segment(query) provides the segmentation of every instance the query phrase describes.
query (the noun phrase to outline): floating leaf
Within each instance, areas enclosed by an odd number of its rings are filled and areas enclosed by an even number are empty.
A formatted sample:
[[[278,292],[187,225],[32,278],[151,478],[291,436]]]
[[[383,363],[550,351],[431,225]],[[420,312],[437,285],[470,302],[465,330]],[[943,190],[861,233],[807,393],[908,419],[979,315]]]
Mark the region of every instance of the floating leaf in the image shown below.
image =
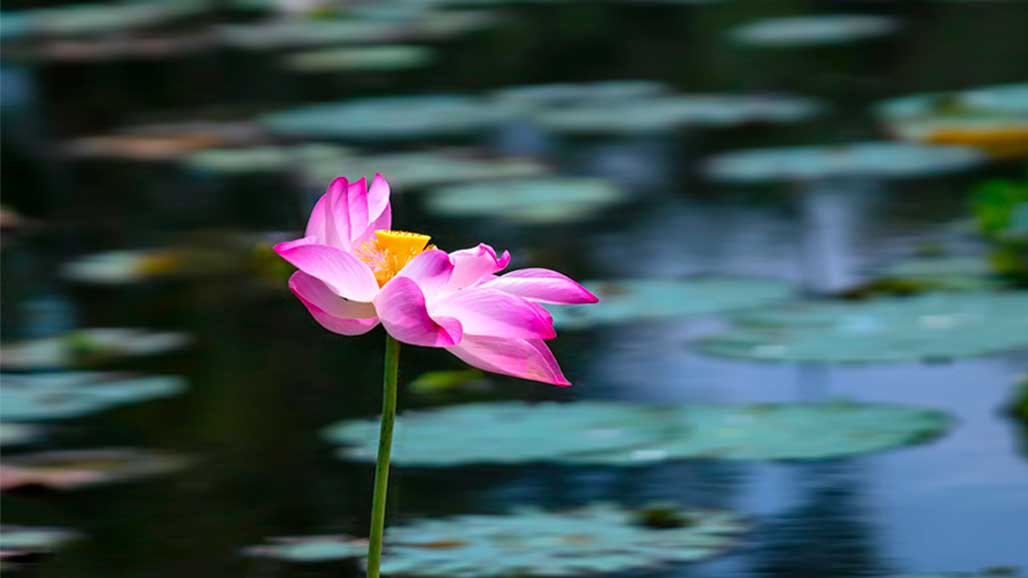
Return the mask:
[[[888,278],[924,282],[933,290],[969,290],[978,291],[999,288],[999,282],[992,277],[992,271],[986,259],[973,257],[941,257],[931,258],[925,257],[899,262],[885,268],[881,274]]]
[[[482,99],[453,95],[417,95],[353,100],[345,102],[306,106],[266,116],[260,121],[273,132],[310,138],[338,139],[351,141],[410,140],[461,137],[475,134],[497,127],[510,117],[510,111]]]
[[[144,161],[171,161],[184,159],[195,152],[219,147],[250,145],[262,139],[259,129],[252,124],[237,122],[188,121],[171,124],[147,125],[128,128],[113,134],[78,138],[67,143],[63,148],[65,153],[75,157]]]
[[[246,258],[258,240],[254,238],[222,237],[213,242],[202,240],[191,245],[186,243],[179,247],[112,251],[83,256],[62,265],[59,271],[64,278],[77,283],[100,285],[123,285],[174,279],[213,277],[248,272],[254,265],[253,261]]]
[[[0,559],[17,562],[19,559],[52,553],[80,536],[76,533],[69,530],[58,528],[0,525]]]
[[[1028,348],[1028,292],[955,292],[933,293],[908,298],[885,298],[859,302],[819,302],[799,303],[741,315],[735,328],[700,341],[699,348],[707,354],[756,360],[825,363],[936,360],[984,355]]]
[[[76,36],[110,34],[150,28],[201,13],[205,7],[203,2],[192,0],[183,0],[174,2],[140,1],[99,4],[77,4],[3,13],[5,41],[10,30],[18,36]],[[14,25],[7,23],[9,18],[14,20]]]
[[[558,223],[589,218],[626,198],[626,193],[606,180],[591,178],[553,177],[542,178],[500,180],[440,188],[432,191],[426,201],[427,210],[436,214],[454,217],[496,217],[518,223],[533,224]]]
[[[742,183],[754,183],[854,177],[864,177],[884,179],[921,177],[956,172],[969,169],[981,164],[985,160],[982,154],[973,148],[948,146],[927,146],[912,144],[881,142],[861,142],[842,145],[791,147],[735,151],[713,157],[705,163],[706,175],[714,180]]]
[[[187,386],[182,378],[163,376],[139,378],[115,374],[84,372],[67,372],[24,375],[3,374],[3,386],[0,390],[0,419],[17,421],[71,418],[103,410],[114,406],[180,394]]]
[[[995,157],[1008,158],[1028,156],[1028,84],[982,87],[963,91],[917,95],[888,100],[875,105],[874,114],[897,137],[904,140],[934,144],[966,145],[976,147]]]
[[[218,31],[219,38],[224,45],[241,50],[270,51],[286,48],[324,46],[328,45],[392,43],[406,41],[447,39],[492,26],[495,20],[487,14],[463,11],[423,11],[404,18],[390,19],[301,19],[297,18],[273,20],[255,23],[223,25]]]
[[[496,98],[513,106],[526,110],[533,110],[569,106],[573,107],[585,104],[614,103],[621,101],[631,101],[659,96],[667,92],[666,85],[653,81],[631,80],[619,80],[588,83],[565,83],[517,86],[501,89],[493,93]]]
[[[41,436],[42,432],[41,428],[32,425],[15,423],[0,423],[0,446],[9,446],[20,445],[30,443],[37,439]]]
[[[737,44],[767,48],[785,48],[836,45],[855,42],[893,34],[899,29],[898,20],[881,16],[833,14],[833,15],[799,16],[766,19],[746,24],[731,31],[730,36]]]
[[[149,332],[137,329],[115,328],[92,328],[78,330],[59,336],[22,342],[6,343],[0,356],[0,367],[7,370],[52,369],[76,365],[105,362],[125,357],[147,356],[176,350],[186,345],[190,339],[185,334],[169,332]]]
[[[89,486],[122,482],[174,472],[187,467],[188,461],[175,455],[134,449],[95,449],[46,452],[8,457],[0,468],[0,485],[5,491],[28,487],[40,487],[55,490],[71,490]]]
[[[821,112],[822,106],[812,99],[788,96],[762,95],[710,95],[663,96],[571,106],[542,111],[534,117],[544,128],[560,133],[593,135],[598,134],[629,135],[662,132],[678,128],[728,128],[742,125],[792,123],[810,119]]]
[[[533,160],[524,158],[497,158],[482,155],[473,150],[457,148],[412,152],[391,153],[378,155],[356,155],[318,158],[310,157],[303,161],[303,170],[312,182],[329,182],[340,174],[370,176],[377,172],[387,175],[394,193],[440,186],[474,182],[537,176],[547,173],[547,166]]]
[[[764,305],[792,298],[794,293],[790,285],[784,282],[770,279],[713,277],[689,279],[628,279],[585,282],[585,286],[599,297],[599,303],[582,306],[549,306],[555,325],[560,328],[577,329],[601,325],[638,322],[644,320],[660,320],[684,316],[700,316]]]
[[[283,560],[294,562],[319,562],[346,559],[356,559],[366,557],[368,552],[368,541],[341,535],[325,535],[323,536],[279,537],[269,539],[271,544],[246,548],[243,553],[250,556]]]
[[[457,390],[466,390],[471,389],[477,385],[480,389],[489,389],[484,380],[484,373],[476,369],[464,369],[466,370],[436,371],[421,374],[407,386],[413,393],[421,395],[431,395],[451,392]]]
[[[951,420],[939,411],[890,405],[847,403],[809,404],[769,404],[742,406],[692,405],[658,406],[603,402],[583,402],[568,404],[506,402],[459,405],[430,410],[406,412],[399,417],[392,462],[399,466],[440,467],[467,464],[503,464],[541,462],[611,465],[635,465],[663,461],[702,458],[741,460],[813,460],[851,456],[914,444],[945,432]],[[374,462],[377,448],[378,420],[353,420],[333,425],[323,433],[330,442],[345,444],[338,454],[345,459]]]
[[[425,67],[432,63],[435,59],[434,51],[428,47],[409,45],[378,45],[366,47],[349,47],[325,49],[292,54],[284,58],[284,67],[289,70],[308,73],[343,72],[386,72]]]
[[[381,570],[386,574],[463,578],[521,576],[580,576],[660,568],[672,564],[702,560],[731,549],[748,526],[739,516],[725,512],[684,510],[679,515],[691,522],[680,527],[655,529],[637,524],[636,512],[615,506],[596,504],[560,513],[525,508],[505,515],[467,515],[458,517],[420,520],[387,528]],[[367,551],[362,543],[342,537],[315,537],[311,539],[278,539],[276,544],[249,550],[258,555],[299,562],[363,557]]]

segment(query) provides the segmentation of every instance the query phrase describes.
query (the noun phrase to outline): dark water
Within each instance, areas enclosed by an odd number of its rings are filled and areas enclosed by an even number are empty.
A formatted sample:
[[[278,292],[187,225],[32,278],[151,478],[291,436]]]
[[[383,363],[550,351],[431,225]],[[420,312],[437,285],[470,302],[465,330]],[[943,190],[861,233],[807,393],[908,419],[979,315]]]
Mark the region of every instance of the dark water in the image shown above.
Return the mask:
[[[188,331],[197,341],[188,351],[117,367],[185,376],[191,385],[187,394],[59,424],[41,448],[132,446],[175,450],[197,457],[197,466],[174,477],[67,493],[4,495],[4,523],[73,527],[88,536],[34,570],[41,577],[357,576],[349,564],[286,567],[241,557],[237,551],[271,536],[367,531],[372,467],[342,463],[316,432],[339,418],[376,414],[382,333],[349,339],[323,332],[286,292],[257,292],[235,278],[110,290],[68,285],[56,275],[57,265],[78,254],[161,243],[183,232],[200,230],[299,231],[313,193],[285,178],[208,182],[164,166],[65,161],[52,154],[59,140],[140,121],[196,116],[198,111],[274,110],[288,104],[372,94],[484,89],[533,82],[626,78],[661,79],[682,92],[785,90],[826,98],[835,109],[820,121],[795,127],[675,134],[636,140],[543,143],[549,159],[567,173],[614,177],[636,195],[633,204],[579,226],[525,228],[488,221],[451,221],[425,215],[417,193],[394,197],[394,221],[407,229],[432,233],[441,247],[452,249],[483,241],[512,251],[516,265],[548,266],[582,279],[637,275],[754,274],[784,278],[806,287],[857,281],[884,263],[912,254],[928,242],[962,254],[980,249],[961,227],[969,186],[983,178],[1019,175],[1024,166],[999,165],[961,176],[894,183],[851,181],[827,191],[721,187],[704,181],[694,172],[697,159],[722,150],[799,143],[842,142],[876,137],[867,104],[892,95],[1028,79],[1027,5],[1020,3],[739,2],[706,7],[597,4],[511,8],[501,28],[441,45],[442,59],[431,71],[350,83],[290,77],[257,56],[218,51],[159,64],[4,65],[4,204],[48,223],[41,233],[3,242],[3,338],[44,335],[77,326],[131,326]],[[1028,367],[1025,353],[940,364],[900,364],[821,368],[726,361],[692,353],[688,341],[719,323],[704,319],[562,335],[553,346],[575,387],[567,390],[510,381],[503,386],[520,398],[743,402],[845,398],[914,404],[947,410],[961,422],[952,434],[925,445],[852,460],[798,465],[748,464],[699,461],[630,470],[523,467],[394,472],[390,523],[421,516],[505,510],[516,503],[558,507],[594,501],[640,504],[658,500],[739,511],[756,523],[741,549],[713,561],[667,571],[661,576],[873,576],[897,572],[974,571],[993,566],[1028,566],[1028,468],[1025,433],[1001,413],[1015,378]],[[901,35],[857,47],[806,52],[763,53],[732,48],[721,35],[727,26],[765,15],[833,10],[895,14],[906,23]],[[460,364],[443,352],[406,348],[401,359],[405,376]],[[521,152],[539,147],[510,134],[491,137],[487,145]],[[401,408],[426,404],[403,391]],[[26,100],[7,110],[16,89]]]

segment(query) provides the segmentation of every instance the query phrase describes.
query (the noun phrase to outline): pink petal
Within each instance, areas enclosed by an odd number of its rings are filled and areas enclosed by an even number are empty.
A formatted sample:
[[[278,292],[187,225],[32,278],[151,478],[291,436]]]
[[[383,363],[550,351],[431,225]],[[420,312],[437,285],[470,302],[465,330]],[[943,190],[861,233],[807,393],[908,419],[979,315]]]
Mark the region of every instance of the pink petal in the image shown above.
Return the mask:
[[[390,188],[388,183],[384,177],[377,172],[373,179],[367,194],[367,202],[369,219],[375,222],[379,217],[390,210]],[[384,229],[389,229],[388,224]]]
[[[480,244],[475,248],[452,252],[450,256],[455,268],[448,287],[451,291],[471,286],[486,277],[504,269],[509,264],[510,254],[506,251],[499,257],[491,246],[484,244]]]
[[[431,301],[447,284],[454,268],[446,252],[436,249],[421,252],[404,266],[397,274],[415,281],[427,300]]]
[[[471,366],[491,372],[562,386],[572,385],[565,377],[552,353],[542,340],[505,338],[465,335],[459,345],[447,348],[448,351]]]
[[[350,236],[350,221],[347,191],[349,186],[346,177],[338,177],[330,185],[326,193],[327,199],[324,217],[325,229],[325,244],[341,248],[346,251],[351,251]]]
[[[584,287],[568,277],[556,271],[538,268],[532,268],[513,271],[481,285],[483,286],[545,303],[570,304],[596,303],[599,299]]]
[[[391,205],[389,199],[390,192],[389,185],[380,174],[376,174],[367,193],[368,216],[371,221],[361,235],[352,236],[353,247],[357,247],[373,236],[375,231],[391,229]]]
[[[549,339],[556,336],[549,313],[544,313],[541,307],[531,303],[520,297],[499,291],[477,287],[472,287],[444,295],[432,304],[432,314],[453,317],[460,321],[466,335],[484,335],[507,338],[538,339]]]
[[[374,299],[374,304],[379,317],[387,332],[396,339],[408,344],[432,347],[450,347],[460,342],[462,338],[462,327],[460,322],[455,319],[444,316],[430,316],[426,308],[425,297],[415,281],[409,278],[397,276],[387,283]]]
[[[365,233],[368,227],[369,218],[367,192],[366,179],[362,177],[358,181],[349,184],[347,192],[347,203],[350,227],[350,235],[349,239],[351,242]]]
[[[373,307],[370,303],[361,303],[345,300],[334,293],[321,281],[301,271],[296,271],[289,280],[290,290],[306,307],[316,321],[326,329],[335,333],[351,336],[366,333],[379,324]]]
[[[304,243],[300,244],[296,241],[277,244],[274,248],[279,255],[302,271],[322,281],[336,294],[352,301],[371,302],[380,288],[370,268],[356,257],[336,247],[325,245]],[[308,241],[308,237],[299,241]]]

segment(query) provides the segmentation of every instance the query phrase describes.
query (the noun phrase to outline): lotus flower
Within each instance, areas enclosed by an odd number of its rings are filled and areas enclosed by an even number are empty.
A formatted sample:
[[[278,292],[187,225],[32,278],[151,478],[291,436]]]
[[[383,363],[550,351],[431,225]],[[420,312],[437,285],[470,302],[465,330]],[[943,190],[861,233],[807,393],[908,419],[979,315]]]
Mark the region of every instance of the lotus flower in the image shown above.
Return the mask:
[[[303,238],[275,245],[275,252],[300,270],[290,277],[289,287],[323,328],[342,335],[365,334],[380,323],[395,340],[412,345],[444,348],[470,365],[484,370],[562,386],[570,385],[544,340],[556,337],[551,316],[539,303],[569,304],[594,303],[598,299],[578,283],[558,272],[537,268],[517,270],[500,275],[511,259],[507,251],[500,255],[487,244],[448,253],[429,244],[430,236],[391,229],[390,187],[384,178],[377,173],[368,188],[364,177],[352,184],[342,177],[335,179],[314,207]]]

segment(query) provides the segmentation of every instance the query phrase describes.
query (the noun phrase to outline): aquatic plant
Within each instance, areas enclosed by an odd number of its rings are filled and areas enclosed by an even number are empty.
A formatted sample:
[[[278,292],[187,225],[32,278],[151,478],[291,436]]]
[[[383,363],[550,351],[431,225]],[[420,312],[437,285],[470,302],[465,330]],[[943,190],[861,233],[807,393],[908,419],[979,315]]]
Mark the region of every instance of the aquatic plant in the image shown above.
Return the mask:
[[[1028,284],[1028,178],[1020,181],[992,180],[979,185],[974,191],[972,199],[972,207],[980,232],[992,245],[990,262],[996,272],[1019,283]]]
[[[468,404],[404,413],[399,419],[402,426],[393,460],[399,465],[414,467],[445,467],[470,464],[560,463],[564,464],[630,466],[690,459],[755,460],[820,460],[858,455],[919,443],[945,432],[952,422],[948,416],[935,410],[893,405],[844,402],[731,405],[650,405],[612,402],[542,403],[505,402]],[[367,461],[374,459],[375,420],[351,420],[332,425],[323,434],[330,442],[344,444],[338,455],[345,459]],[[458,438],[446,433],[453,431],[463,432]]]
[[[737,515],[728,512],[668,509],[657,527],[649,522],[653,514],[652,510],[637,511],[603,504],[594,504],[570,511],[545,511],[526,508],[503,514],[421,519],[389,530],[388,557],[382,569],[392,575],[441,576],[457,578],[477,578],[517,576],[581,576],[661,568],[673,563],[697,561],[717,555],[733,547],[749,525]],[[343,536],[315,536],[306,538],[276,538],[271,544],[248,549],[247,554],[297,562],[305,562],[359,558],[363,543]],[[667,520],[675,520],[675,524],[662,524]]]
[[[523,269],[497,276],[511,261],[508,251],[500,255],[488,245],[447,253],[430,244],[428,235],[393,230],[389,184],[377,173],[368,187],[365,177],[351,184],[345,177],[336,178],[314,207],[303,238],[277,244],[274,251],[299,269],[288,281],[291,290],[323,328],[342,335],[363,335],[381,323],[387,332],[383,403],[370,538],[368,578],[378,577],[393,423],[396,409],[396,387],[400,343],[444,348],[468,364],[483,370],[563,386],[570,385],[544,341],[556,337],[552,317],[539,303],[595,303],[595,295],[559,272],[543,269]]]

